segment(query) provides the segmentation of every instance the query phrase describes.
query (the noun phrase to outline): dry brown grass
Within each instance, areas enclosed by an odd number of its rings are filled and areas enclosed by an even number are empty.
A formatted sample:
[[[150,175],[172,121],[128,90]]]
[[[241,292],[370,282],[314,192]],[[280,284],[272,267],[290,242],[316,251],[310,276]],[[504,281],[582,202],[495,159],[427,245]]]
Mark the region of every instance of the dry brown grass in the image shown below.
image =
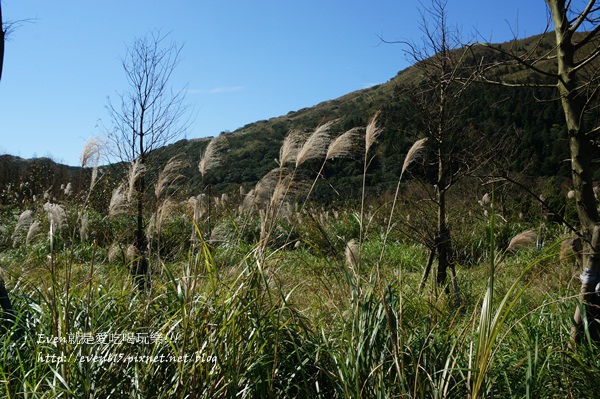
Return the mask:
[[[338,120],[333,120],[317,127],[317,128],[308,138],[301,147],[296,158],[296,167],[298,167],[307,160],[319,158],[324,158],[328,150],[329,145],[331,141],[329,130]]]
[[[365,141],[365,154],[367,154],[372,146],[377,140],[379,136],[383,131],[383,129],[377,125],[379,115],[381,114],[379,110],[372,118],[366,128]]]
[[[407,153],[401,172],[401,177],[407,169],[409,165],[417,159],[425,147],[425,143],[427,142],[427,138],[423,138],[416,141],[411,147]]]
[[[178,172],[185,166],[184,162],[178,159],[178,156],[173,156],[167,163],[163,169],[159,174],[157,182],[155,186],[155,194],[156,198],[159,198],[167,187],[172,184],[179,179],[184,176]]]
[[[325,158],[328,160],[332,160],[338,157],[348,157],[353,155],[355,148],[360,141],[361,133],[362,128],[354,128],[347,131],[341,135],[336,138],[329,146]]]
[[[286,136],[281,146],[280,151],[278,162],[280,167],[284,167],[286,163],[291,163],[296,161],[296,157],[301,146],[302,141],[303,137],[299,130],[293,129]]]
[[[198,168],[203,178],[209,170],[221,165],[222,161],[221,152],[225,148],[227,143],[226,139],[222,136],[217,136],[212,139],[207,146],[201,159],[198,165]]]
[[[146,166],[142,163],[140,158],[138,158],[131,163],[129,169],[127,177],[128,184],[127,199],[130,202],[136,189],[136,183],[146,170]]]
[[[512,238],[506,250],[516,250],[524,248],[531,245],[535,241],[537,237],[537,233],[533,230],[527,230],[518,234]]]

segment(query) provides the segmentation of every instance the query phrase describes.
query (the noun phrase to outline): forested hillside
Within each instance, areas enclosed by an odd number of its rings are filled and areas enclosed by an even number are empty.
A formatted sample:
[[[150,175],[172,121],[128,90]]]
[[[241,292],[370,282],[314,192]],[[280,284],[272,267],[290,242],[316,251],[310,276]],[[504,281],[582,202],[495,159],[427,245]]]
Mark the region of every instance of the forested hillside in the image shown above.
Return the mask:
[[[233,132],[220,133],[227,139],[227,149],[223,159],[228,168],[220,168],[210,172],[203,183],[212,185],[215,194],[237,191],[240,185],[250,188],[275,166],[285,134],[294,129],[310,132],[320,124],[336,119],[340,121],[331,129],[334,134],[365,125],[374,113],[381,110],[380,122],[385,129],[377,146],[378,155],[369,169],[370,188],[379,191],[391,189],[397,178],[402,156],[419,134],[421,127],[416,123],[414,105],[406,95],[417,82],[415,68],[411,66],[386,83],[348,94],[342,97],[267,120],[251,123]],[[532,178],[568,178],[570,171],[568,163],[563,162],[568,156],[564,119],[554,91],[550,89],[517,89],[474,82],[462,100],[461,117],[479,139],[488,141],[507,140],[506,154],[495,153],[507,172],[516,172]],[[14,187],[29,181],[29,194],[39,194],[49,189],[56,189],[70,182],[77,184],[80,173],[73,168],[56,165],[49,159],[23,161],[11,156],[2,156],[1,187]],[[202,179],[196,168],[209,139],[184,139],[156,151],[153,155],[157,160],[152,166],[157,170],[176,154],[187,162],[185,192],[192,193],[201,189]],[[330,184],[341,190],[352,187],[354,179],[362,173],[362,162],[342,160],[327,166],[324,173]],[[476,48],[477,57],[499,58],[496,53],[488,49]],[[509,79],[523,78],[522,70],[514,77],[508,68],[495,72]],[[507,45],[524,47],[538,39],[534,37]],[[315,198],[328,197],[327,193],[318,193]],[[38,171],[44,169],[40,178]]]

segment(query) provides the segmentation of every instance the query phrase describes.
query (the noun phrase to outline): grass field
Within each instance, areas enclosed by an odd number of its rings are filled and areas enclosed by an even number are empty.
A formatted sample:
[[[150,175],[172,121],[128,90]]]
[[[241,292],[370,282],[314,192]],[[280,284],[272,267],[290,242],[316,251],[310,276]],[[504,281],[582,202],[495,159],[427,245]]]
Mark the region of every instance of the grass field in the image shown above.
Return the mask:
[[[594,397],[600,368],[596,345],[586,335],[578,345],[570,342],[573,313],[578,305],[579,269],[561,246],[570,237],[563,226],[549,222],[545,215],[524,215],[495,210],[493,195],[478,202],[453,196],[450,211],[457,274],[445,285],[438,285],[434,276],[422,280],[430,251],[431,221],[436,215],[426,200],[414,199],[419,190],[399,184],[394,196],[366,197],[363,177],[362,197],[323,207],[308,200],[314,184],[295,181],[300,157],[327,157],[324,151],[302,151],[302,145],[288,142],[290,153],[282,150],[279,168],[259,182],[253,192],[213,198],[203,193],[184,201],[168,193],[176,175],[159,177],[154,199],[147,199],[147,252],[130,245],[135,221],[125,182],[115,189],[108,207],[91,206],[89,192],[53,200],[40,198],[1,209],[0,259],[14,314],[3,313],[5,321],[0,350],[0,396],[8,398],[173,398],[217,397],[428,398],[571,398]],[[130,272],[142,256],[148,261],[149,271],[141,285]],[[296,168],[284,168],[284,156],[296,151]],[[403,175],[419,148],[413,147],[402,168]],[[125,179],[132,193],[136,179]]]

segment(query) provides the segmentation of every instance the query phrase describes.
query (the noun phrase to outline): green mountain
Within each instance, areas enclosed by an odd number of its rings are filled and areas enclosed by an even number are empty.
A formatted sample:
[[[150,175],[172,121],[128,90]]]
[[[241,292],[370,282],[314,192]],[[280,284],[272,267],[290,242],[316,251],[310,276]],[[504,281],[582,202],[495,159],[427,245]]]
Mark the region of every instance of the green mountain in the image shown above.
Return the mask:
[[[414,119],[414,106],[406,98],[406,91],[419,85],[419,70],[413,66],[400,72],[386,83],[350,93],[341,97],[277,117],[249,124],[230,133],[221,133],[228,141],[227,151],[223,154],[225,166],[209,171],[204,184],[210,183],[216,192],[232,190],[241,185],[250,187],[276,166],[282,141],[288,132],[295,129],[310,132],[321,124],[334,119],[340,119],[333,129],[334,135],[355,127],[365,126],[376,112],[381,111],[379,120],[384,129],[377,146],[378,157],[373,160],[369,173],[372,188],[383,190],[396,182],[406,151],[419,135],[417,123]],[[564,123],[559,101],[553,101],[555,94],[553,90],[524,88],[517,89],[487,84],[473,84],[463,95],[464,107],[461,118],[487,140],[497,140],[499,136],[509,136],[512,141],[510,151],[513,162],[506,167],[530,173],[536,176],[569,175],[568,164],[561,162],[568,157],[568,150],[564,136]],[[154,154],[163,162],[180,153],[191,163],[186,175],[194,187],[202,182],[196,167],[209,139],[180,140]],[[350,188],[362,172],[362,160],[353,161],[337,160],[325,168],[325,174],[334,188],[341,185]],[[551,49],[551,35],[533,37],[513,43],[499,45],[505,50],[526,51],[534,46],[540,51]],[[526,79],[537,82],[543,81],[522,68],[506,66],[497,69],[493,76],[512,83]],[[483,46],[473,46],[472,51],[473,60],[485,59],[489,63],[503,60],[503,55]],[[542,68],[549,69],[553,66],[550,61],[542,63]],[[313,172],[319,169],[319,162],[313,166]]]
[[[251,123],[230,133],[221,133],[228,143],[223,155],[223,166],[209,171],[203,181],[197,167],[200,158],[210,139],[184,139],[157,150],[152,154],[156,171],[170,158],[177,155],[189,164],[184,171],[184,188],[191,194],[210,184],[214,194],[251,187],[277,165],[280,147],[286,134],[293,129],[309,132],[321,124],[339,118],[332,132],[336,134],[355,127],[364,127],[375,113],[380,111],[379,123],[384,129],[376,147],[377,155],[370,164],[368,182],[371,190],[383,191],[395,184],[407,150],[420,134],[422,128],[414,117],[415,110],[406,94],[419,85],[421,77],[417,66],[412,66],[400,72],[386,83],[350,93],[341,97],[266,120]],[[473,83],[462,96],[461,120],[481,138],[488,141],[506,140],[511,144],[505,157],[511,159],[503,167],[535,176],[569,176],[568,153],[562,112],[553,89],[510,88],[489,84]],[[82,175],[76,169],[53,164],[50,160],[23,160],[8,156],[2,156],[0,184],[5,187],[34,180],[33,175],[41,169],[45,170],[43,179],[37,178],[31,195],[77,180]],[[352,196],[362,171],[361,154],[357,153],[356,160],[336,160],[328,164],[324,171],[326,190],[317,190],[316,197],[326,199],[345,187]],[[552,50],[552,33],[498,45],[502,50],[523,52],[534,49],[540,54]],[[503,66],[495,69],[492,77],[510,82],[523,81],[543,82],[543,79],[517,66]],[[479,45],[470,49],[471,64],[498,62],[508,57],[485,46]],[[553,68],[552,59],[536,64],[539,68],[549,70]],[[316,173],[321,161],[314,165],[308,164],[306,174]]]

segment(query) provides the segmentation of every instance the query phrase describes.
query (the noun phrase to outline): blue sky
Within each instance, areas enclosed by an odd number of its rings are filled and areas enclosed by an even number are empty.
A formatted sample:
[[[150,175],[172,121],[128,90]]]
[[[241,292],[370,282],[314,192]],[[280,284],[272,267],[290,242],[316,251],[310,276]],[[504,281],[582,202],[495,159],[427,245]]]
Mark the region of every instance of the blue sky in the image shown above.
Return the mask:
[[[108,126],[107,97],[117,99],[116,93],[127,89],[120,59],[134,39],[156,29],[166,32],[179,44],[183,44],[182,59],[171,80],[174,90],[188,86],[187,101],[193,109],[193,121],[185,137],[192,138],[216,135],[225,130],[232,131],[248,123],[277,116],[335,98],[350,92],[387,81],[409,65],[400,45],[381,44],[379,37],[389,40],[419,40],[419,2],[395,0],[169,0],[103,0],[1,0],[4,20],[27,20],[11,36],[6,45],[4,70],[0,87],[0,154],[7,153],[26,158],[48,156],[59,162],[76,165],[87,139],[103,133],[101,121]],[[516,31],[521,38],[544,31],[547,19],[544,0],[448,0],[448,22],[459,27],[467,40],[475,30],[485,39],[497,42],[509,40]]]

